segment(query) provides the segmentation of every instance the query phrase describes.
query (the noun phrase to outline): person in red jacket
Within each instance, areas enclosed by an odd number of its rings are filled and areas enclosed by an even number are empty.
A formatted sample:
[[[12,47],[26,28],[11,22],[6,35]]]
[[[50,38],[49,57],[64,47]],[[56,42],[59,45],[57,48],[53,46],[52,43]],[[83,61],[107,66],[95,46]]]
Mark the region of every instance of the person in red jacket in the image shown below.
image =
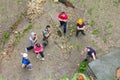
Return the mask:
[[[34,45],[34,51],[37,55],[37,57],[38,59],[40,54],[42,58],[41,60],[44,60],[43,47],[43,45],[38,43]]]
[[[59,18],[60,26],[58,27],[62,27],[63,25],[63,28],[64,32],[63,30],[64,35],[66,35],[66,31],[67,27],[68,15],[64,12],[62,12],[58,14],[58,20]]]

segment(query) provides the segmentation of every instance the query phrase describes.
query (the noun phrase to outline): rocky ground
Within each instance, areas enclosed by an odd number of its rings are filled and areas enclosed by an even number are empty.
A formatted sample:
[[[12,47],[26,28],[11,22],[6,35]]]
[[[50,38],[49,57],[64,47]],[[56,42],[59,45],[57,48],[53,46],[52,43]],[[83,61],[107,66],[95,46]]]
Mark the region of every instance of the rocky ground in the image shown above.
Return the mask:
[[[65,7],[64,5],[59,3],[55,3],[51,0],[48,0],[42,4],[43,11],[41,15],[40,13],[35,19],[31,20],[31,24],[27,17],[22,15],[22,17],[21,22],[18,24],[16,29],[12,31],[12,32],[9,39],[5,44],[1,51],[2,58],[0,62],[0,76],[5,80],[58,80],[62,77],[66,76],[71,77],[76,72],[78,68],[78,64],[82,61],[85,56],[80,54],[84,47],[89,46],[93,47],[96,50],[98,58],[99,58],[105,54],[108,53],[111,48],[119,48],[120,46],[120,34],[119,36],[120,30],[119,25],[120,17],[119,12],[120,14],[120,6],[118,1],[116,0],[110,0],[112,1],[106,0],[96,0],[92,1],[88,0],[71,0],[71,1],[75,7],[74,9],[69,7]],[[32,31],[36,32],[38,36],[39,42],[43,43],[42,42],[42,30],[47,24],[51,24],[52,33],[51,37],[49,39],[49,45],[45,48],[44,52],[45,56],[45,61],[41,61],[38,59],[36,59],[36,55],[34,54],[32,50],[28,53],[32,64],[33,66],[33,70],[31,71],[27,71],[21,68],[21,57],[20,52],[25,52],[24,48],[30,45],[28,39]],[[67,36],[65,36],[59,37],[56,32],[59,25],[57,18],[58,13],[62,11],[64,11],[69,15],[68,28]],[[85,21],[86,25],[88,28],[86,32],[86,36],[84,36],[80,35],[80,36],[76,38],[75,35],[75,28],[76,22],[79,17],[84,19],[83,20]],[[33,26],[31,27],[27,27],[31,25]]]

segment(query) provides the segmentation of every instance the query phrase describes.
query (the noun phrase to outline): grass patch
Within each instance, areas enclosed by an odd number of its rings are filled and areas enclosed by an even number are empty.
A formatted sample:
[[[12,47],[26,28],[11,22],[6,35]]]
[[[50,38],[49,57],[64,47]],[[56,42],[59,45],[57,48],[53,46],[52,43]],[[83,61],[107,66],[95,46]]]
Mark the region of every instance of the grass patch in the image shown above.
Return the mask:
[[[89,15],[92,15],[94,10],[94,8],[89,8],[91,9],[87,9],[89,10],[87,11]]]
[[[30,24],[27,26],[28,27],[24,29],[23,32],[22,36],[24,36],[25,33],[31,29],[32,29],[32,24]]]
[[[10,34],[11,33],[8,32],[4,33],[4,37],[3,35],[4,39],[2,41],[4,45],[8,40],[10,35]]]
[[[101,32],[97,29],[96,29],[95,30],[94,29],[92,33],[93,35],[97,35]]]
[[[90,25],[92,28],[95,24],[95,21],[93,20],[91,20]]]

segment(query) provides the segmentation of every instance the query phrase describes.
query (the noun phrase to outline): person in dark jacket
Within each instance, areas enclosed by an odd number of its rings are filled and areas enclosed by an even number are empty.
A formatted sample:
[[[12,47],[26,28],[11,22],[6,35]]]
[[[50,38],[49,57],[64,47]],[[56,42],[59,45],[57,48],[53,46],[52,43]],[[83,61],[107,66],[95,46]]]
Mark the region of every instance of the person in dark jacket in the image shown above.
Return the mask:
[[[42,34],[43,32],[43,38],[44,44],[43,42],[44,48],[48,43],[48,38],[49,38],[51,34],[51,30],[50,25],[48,25],[44,28],[46,29],[43,29]]]
[[[85,24],[81,18],[80,19],[79,18],[77,22],[76,33],[76,38],[79,34],[79,32],[81,32],[83,36],[84,34],[85,36],[85,32],[84,31],[86,28]]]
[[[89,47],[87,47],[81,52],[83,53],[87,53],[87,57],[86,60],[89,58],[93,58],[91,59],[96,60],[96,52],[93,48]]]

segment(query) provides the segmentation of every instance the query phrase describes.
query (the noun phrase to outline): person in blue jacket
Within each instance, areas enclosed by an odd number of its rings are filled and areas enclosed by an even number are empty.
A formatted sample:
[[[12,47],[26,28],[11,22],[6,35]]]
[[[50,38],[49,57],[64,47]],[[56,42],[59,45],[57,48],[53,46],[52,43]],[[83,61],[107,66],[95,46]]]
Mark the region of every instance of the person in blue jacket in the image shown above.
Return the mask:
[[[25,69],[31,70],[32,69],[32,65],[28,57],[28,54],[26,53],[22,53],[22,68],[27,68]]]

